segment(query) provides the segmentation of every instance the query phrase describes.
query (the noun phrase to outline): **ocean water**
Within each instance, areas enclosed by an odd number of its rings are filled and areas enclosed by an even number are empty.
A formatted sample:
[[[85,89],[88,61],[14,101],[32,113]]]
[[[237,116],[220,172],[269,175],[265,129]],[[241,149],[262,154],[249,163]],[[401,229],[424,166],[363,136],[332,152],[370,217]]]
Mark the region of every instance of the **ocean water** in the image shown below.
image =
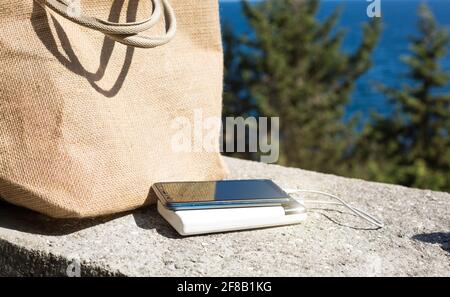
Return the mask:
[[[430,0],[426,1],[414,0],[381,0],[381,6],[383,29],[381,37],[372,57],[374,66],[356,82],[356,86],[346,110],[345,120],[357,113],[361,114],[363,120],[368,119],[372,111],[387,115],[392,112],[393,108],[384,95],[376,91],[373,86],[375,82],[395,87],[399,87],[408,82],[404,76],[408,68],[401,62],[400,57],[408,53],[409,45],[408,38],[417,34],[417,24],[418,20],[417,13],[419,5],[425,2],[430,8],[439,24],[450,28],[450,0]],[[358,45],[362,36],[362,25],[369,20],[366,11],[368,3],[364,0],[330,0],[321,2],[321,6],[317,18],[322,19],[331,13],[338,7],[342,7],[342,14],[338,26],[345,28],[347,33],[343,46],[343,51],[353,51]],[[221,0],[220,5],[221,22],[230,24],[234,31],[240,34],[250,33],[251,29],[244,18],[239,1],[231,1]],[[441,67],[450,72],[450,51],[445,58],[441,60]],[[445,90],[450,90],[450,84]]]

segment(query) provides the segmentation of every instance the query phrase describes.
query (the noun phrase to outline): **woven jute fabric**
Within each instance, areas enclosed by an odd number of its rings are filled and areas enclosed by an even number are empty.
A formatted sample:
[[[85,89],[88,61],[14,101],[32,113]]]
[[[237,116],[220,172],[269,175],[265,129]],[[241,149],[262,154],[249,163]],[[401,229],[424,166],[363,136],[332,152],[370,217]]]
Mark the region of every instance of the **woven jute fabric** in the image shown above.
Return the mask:
[[[130,210],[156,201],[151,189],[152,183],[164,181],[211,180],[226,178],[227,171],[219,153],[202,150],[191,152],[181,152],[173,150],[174,120],[180,117],[190,120],[194,126],[195,112],[201,111],[204,118],[221,116],[223,61],[217,0],[171,0],[177,19],[177,32],[175,38],[165,45],[151,49],[140,49],[126,46],[110,40],[101,33],[82,27],[43,8],[31,0],[1,0],[0,6],[0,198],[10,202],[57,218],[95,216]],[[81,0],[83,13],[107,20],[118,22],[138,20],[147,17],[152,9],[150,1],[126,0]],[[155,35],[164,33],[164,20],[144,34]]]

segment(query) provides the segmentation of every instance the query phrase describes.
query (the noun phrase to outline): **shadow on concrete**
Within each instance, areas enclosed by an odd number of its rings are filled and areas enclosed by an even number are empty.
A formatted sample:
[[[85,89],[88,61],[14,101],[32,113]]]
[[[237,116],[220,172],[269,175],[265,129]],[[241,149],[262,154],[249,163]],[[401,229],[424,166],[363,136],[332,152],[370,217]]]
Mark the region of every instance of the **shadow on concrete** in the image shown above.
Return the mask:
[[[31,210],[13,205],[0,199],[0,228],[9,229],[32,234],[36,234],[48,236],[61,236],[73,233],[92,227],[103,224],[128,215],[132,215],[138,228],[149,230],[155,229],[161,235],[169,238],[176,239],[183,238],[157,213],[156,205],[147,206],[136,210],[124,212],[116,214],[93,218],[73,219],[54,219]],[[155,201],[155,194],[151,188],[146,202],[150,204]]]
[[[111,221],[132,214],[137,226],[144,229],[149,230],[155,229],[161,235],[169,238],[176,239],[182,238],[158,213],[155,205],[117,214],[93,218],[77,219],[55,219],[33,211],[7,203],[7,202],[0,200],[0,228],[3,228],[28,233],[49,236],[63,236],[106,223]]]
[[[114,220],[127,214],[127,213],[118,214],[96,218],[78,219],[55,219],[21,207],[16,206],[0,200],[0,228],[4,228],[27,233],[51,236],[60,236],[69,234]]]
[[[137,210],[132,213],[137,226],[143,229],[149,230],[154,229],[161,235],[168,238],[175,239],[179,239],[184,238],[178,234],[170,225],[158,212],[156,206],[157,196],[155,192],[152,187],[150,187],[145,204],[152,205],[148,207],[142,208]]]
[[[161,235],[168,238],[175,239],[182,239],[183,237],[178,234],[167,221],[164,220],[158,212],[155,205],[140,209],[132,213],[137,226],[143,229],[149,230],[154,229]]]
[[[450,232],[436,232],[434,233],[426,233],[418,234],[413,236],[412,239],[420,241],[426,243],[436,244],[440,244],[441,248],[445,251],[450,253]]]

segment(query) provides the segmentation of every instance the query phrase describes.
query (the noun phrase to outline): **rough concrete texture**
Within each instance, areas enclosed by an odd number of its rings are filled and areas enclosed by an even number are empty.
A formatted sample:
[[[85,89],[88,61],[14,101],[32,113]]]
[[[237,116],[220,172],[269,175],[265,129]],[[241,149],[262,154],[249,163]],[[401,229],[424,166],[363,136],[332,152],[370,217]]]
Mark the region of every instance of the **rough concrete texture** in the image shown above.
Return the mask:
[[[159,216],[154,206],[128,213],[105,218],[84,220],[53,220],[26,210],[0,203],[0,275],[64,275],[68,266],[76,273],[76,263],[81,263],[81,275],[176,276],[394,276],[450,276],[450,194],[414,189],[339,177],[296,169],[226,158],[234,178],[270,178],[286,188],[314,189],[332,192],[339,195],[352,204],[370,212],[385,222],[386,227],[380,230],[373,230],[372,226],[344,209],[328,206],[310,209],[308,220],[301,225],[182,238]]]

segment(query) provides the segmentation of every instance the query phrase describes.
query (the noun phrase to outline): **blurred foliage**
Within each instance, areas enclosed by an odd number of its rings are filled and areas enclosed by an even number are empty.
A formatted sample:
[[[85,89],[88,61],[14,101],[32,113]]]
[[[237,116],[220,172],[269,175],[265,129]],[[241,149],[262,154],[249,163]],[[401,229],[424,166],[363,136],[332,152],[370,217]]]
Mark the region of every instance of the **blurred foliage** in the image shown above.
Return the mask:
[[[319,0],[269,0],[256,4],[242,3],[243,11],[254,33],[249,36],[236,36],[226,24],[223,29],[225,57],[225,69],[224,116],[251,116],[280,117],[280,164],[312,170],[430,189],[449,190],[450,157],[449,114],[450,94],[437,93],[436,89],[448,85],[450,76],[439,67],[439,61],[446,53],[449,43],[449,33],[437,25],[431,12],[424,6],[420,7],[419,36],[411,39],[411,54],[403,59],[409,67],[407,82],[411,84],[395,90],[382,85],[377,87],[396,105],[396,112],[388,118],[375,114],[361,133],[355,130],[356,117],[344,124],[343,114],[356,80],[371,67],[371,54],[379,38],[381,25],[376,19],[363,25],[363,38],[354,53],[344,52],[341,47],[345,32],[336,26],[340,13],[338,9],[323,21],[318,21],[316,16],[319,6]],[[240,153],[236,156],[252,159],[258,158],[258,154]]]
[[[380,23],[372,22],[364,25],[364,38],[354,53],[346,53],[340,48],[346,32],[336,27],[341,11],[337,10],[320,23],[316,17],[319,7],[319,0],[273,0],[256,4],[242,3],[244,13],[254,32],[252,36],[235,36],[228,26],[224,26],[225,68],[224,116],[249,116],[280,117],[280,164],[325,172],[336,172],[344,174],[347,166],[345,156],[355,142],[355,119],[346,124],[342,120],[346,105],[357,78],[364,74],[371,65],[370,55],[377,42],[380,30]],[[248,159],[257,155],[239,154]]]
[[[449,85],[450,73],[440,69],[439,60],[445,56],[450,42],[449,31],[438,26],[431,12],[426,6],[422,5],[419,10],[419,36],[411,38],[410,54],[402,59],[408,66],[407,78],[411,83],[399,89],[390,88],[383,86],[378,87],[391,101],[396,107],[395,113],[389,117],[385,117],[375,114],[371,123],[366,126],[355,150],[356,160],[368,166],[357,170],[356,175],[379,181],[399,184],[409,186],[450,191],[450,93],[441,93],[438,89]]]

